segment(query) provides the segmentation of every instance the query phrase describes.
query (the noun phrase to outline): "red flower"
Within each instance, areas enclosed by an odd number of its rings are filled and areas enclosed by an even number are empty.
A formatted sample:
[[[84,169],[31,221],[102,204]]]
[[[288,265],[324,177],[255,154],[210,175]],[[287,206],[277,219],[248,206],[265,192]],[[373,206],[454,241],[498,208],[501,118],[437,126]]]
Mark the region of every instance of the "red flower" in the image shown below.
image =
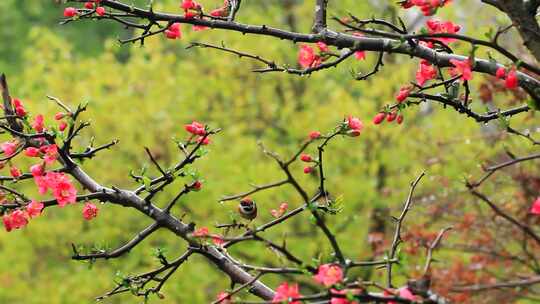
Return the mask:
[[[48,189],[51,189],[53,195],[57,201],[59,206],[63,207],[68,204],[76,202],[76,196],[77,190],[72,184],[68,177],[64,173],[56,172],[47,172],[46,176],[35,176],[34,179],[38,187],[39,192],[42,194],[46,193]]]
[[[204,237],[208,236],[209,232],[209,231],[208,227],[202,227],[193,232],[193,236],[196,237]]]
[[[309,138],[312,140],[317,139],[321,136],[321,133],[317,131],[311,131],[309,134]]]
[[[398,115],[397,120],[396,120],[398,124],[402,124],[404,118],[403,115]]]
[[[412,89],[410,86],[404,86],[400,88],[400,90],[396,96],[396,99],[398,103],[400,103],[407,99]]]
[[[426,60],[422,60],[421,59],[419,68],[416,73],[416,77],[417,83],[421,86],[428,80],[429,80],[433,79],[437,77],[437,69],[433,66]]]
[[[342,281],[343,279],[343,272],[340,266],[333,264],[324,264],[319,266],[317,274],[314,277],[315,281],[327,287],[331,286]]]
[[[312,161],[312,157],[310,155],[306,154],[302,154],[300,158],[302,160],[300,161],[306,162],[310,162]]]
[[[536,215],[540,215],[540,197],[538,197],[533,203],[531,207],[529,212],[532,214]]]
[[[275,295],[272,301],[272,303],[279,303],[286,302],[290,304],[301,304],[301,302],[292,300],[291,302],[291,299],[301,297],[301,294],[299,292],[298,284],[293,284],[289,285],[286,281],[280,285],[278,287],[276,290]]]
[[[496,71],[496,78],[501,79],[505,78],[506,72],[505,68],[503,67],[499,67]]]
[[[307,166],[305,167],[304,167],[303,171],[305,174],[309,174],[313,171],[313,167]]]
[[[184,126],[185,130],[194,135],[198,135],[203,136],[206,134],[205,127],[204,125],[196,121],[194,121],[190,124]]]
[[[171,24],[168,29],[164,32],[167,38],[172,39],[177,39],[181,38],[182,35],[180,27],[181,26],[180,23],[176,23],[178,22]]]
[[[228,293],[224,292],[220,292],[217,296],[216,301],[217,304],[230,304],[231,302],[231,297]]]
[[[454,59],[450,59],[450,63],[455,66],[453,67],[455,68],[451,68],[450,73],[454,76],[460,74],[461,74],[461,78],[459,78],[463,81],[467,81],[472,79],[471,63],[469,59],[462,61]]]
[[[16,152],[18,144],[14,142],[5,142],[1,144],[0,143],[0,148],[4,153],[6,157],[12,156]]]
[[[36,217],[40,215],[43,208],[44,208],[44,204],[43,203],[32,200],[26,207],[26,211],[29,217],[32,218]]]
[[[89,1],[85,3],[84,6],[85,8],[89,9],[93,9],[94,7],[94,3],[90,1]]]
[[[43,132],[44,128],[44,118],[42,114],[38,114],[34,119],[32,126],[36,131],[40,133]]]
[[[77,15],[77,9],[76,9],[72,7],[68,7],[64,9],[64,14],[63,12],[64,17],[69,18],[71,18]]]
[[[303,44],[299,52],[298,59],[299,64],[304,68],[308,68],[316,66],[320,64],[321,60],[319,56],[315,55],[314,49],[311,46]]]
[[[198,15],[196,12],[186,11],[184,14],[184,18],[189,19],[191,19]]]
[[[104,16],[106,12],[105,8],[103,7],[97,7],[96,9],[96,13],[100,16]]]
[[[94,204],[90,203],[86,203],[83,208],[83,212],[82,210],[83,217],[87,220],[91,220],[93,218],[97,217],[98,211],[99,210]]]
[[[518,81],[517,74],[515,69],[511,69],[508,73],[505,82],[505,87],[509,89],[516,89],[518,86]]]
[[[15,166],[11,166],[10,171],[10,173],[13,178],[17,178],[21,176],[22,174],[20,170],[16,167]]]
[[[374,116],[373,123],[377,125],[383,122],[386,117],[386,113],[382,112],[378,113],[375,117]]]
[[[449,21],[440,21],[432,19],[426,21],[427,30],[429,34],[436,34],[441,33],[454,34],[458,32],[461,28],[460,26],[453,23]],[[454,38],[441,37],[437,37],[432,39],[440,41],[443,43],[448,44],[457,40]]]

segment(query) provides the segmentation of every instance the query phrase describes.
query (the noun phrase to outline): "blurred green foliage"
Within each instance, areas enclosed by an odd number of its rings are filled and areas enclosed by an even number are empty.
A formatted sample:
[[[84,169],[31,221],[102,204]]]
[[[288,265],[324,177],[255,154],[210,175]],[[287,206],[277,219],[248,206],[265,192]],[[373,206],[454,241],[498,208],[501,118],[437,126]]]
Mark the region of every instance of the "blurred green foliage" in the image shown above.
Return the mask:
[[[463,190],[463,178],[479,173],[478,164],[509,145],[515,153],[526,152],[529,146],[520,138],[486,139],[490,132],[496,132],[497,125],[481,126],[453,111],[446,111],[438,105],[415,107],[406,110],[404,125],[388,124],[373,126],[369,121],[385,103],[390,102],[401,85],[413,79],[417,61],[403,56],[388,55],[383,71],[366,81],[356,82],[350,78],[350,69],[367,73],[376,60],[376,54],[368,54],[366,62],[351,60],[337,68],[304,78],[283,74],[255,74],[250,72],[257,63],[208,49],[185,49],[189,41],[224,43],[230,47],[258,54],[283,63],[295,64],[298,46],[278,40],[217,31],[194,32],[184,25],[184,39],[170,42],[161,36],[148,39],[144,45],[118,45],[116,38],[129,35],[119,25],[88,21],[59,26],[62,7],[50,1],[2,0],[0,11],[6,11],[0,23],[0,70],[7,73],[13,95],[23,99],[32,114],[47,113],[47,123],[53,123],[52,116],[58,109],[44,96],[53,95],[73,106],[84,101],[91,103],[84,117],[92,122],[92,127],[75,142],[82,151],[93,136],[98,144],[119,138],[120,144],[82,165],[101,184],[132,188],[136,186],[127,175],[149,163],[142,147],[148,146],[164,166],[174,164],[181,156],[172,139],[186,138],[183,124],[198,120],[223,129],[209,147],[210,153],[194,165],[205,179],[203,191],[184,196],[175,212],[200,225],[208,226],[229,221],[234,216],[235,202],[218,204],[219,197],[249,190],[249,183],[263,184],[281,179],[282,173],[273,161],[265,156],[257,146],[259,140],[285,157],[293,153],[311,130],[329,131],[347,114],[358,116],[367,124],[360,138],[339,138],[328,147],[326,156],[328,187],[333,195],[344,199],[344,212],[327,218],[347,254],[358,260],[370,258],[371,250],[365,241],[373,207],[390,207],[392,215],[397,213],[412,181],[423,169],[429,174],[419,188],[420,193],[443,194]],[[102,205],[98,219],[86,223],[81,216],[81,205],[50,209],[23,230],[0,234],[0,303],[89,303],[112,287],[116,272],[133,275],[159,265],[152,255],[153,247],[167,248],[167,258],[172,259],[185,251],[186,244],[163,230],[121,259],[97,262],[92,266],[70,260],[71,242],[89,247],[96,245],[112,248],[128,240],[150,222],[137,212],[110,205]],[[165,300],[151,299],[158,303],[206,303],[229,284],[229,280],[198,256],[180,268],[164,288]],[[306,32],[311,26],[312,1],[289,1],[288,6],[276,1],[247,1],[240,17],[241,22],[272,25]],[[291,250],[308,261],[317,256],[327,260],[330,249],[305,214],[266,234],[278,242],[285,237]],[[333,6],[331,15],[341,16],[348,12],[367,18],[373,16],[395,18],[396,6],[390,1],[361,1],[347,0]],[[443,10],[442,15],[463,24],[466,32],[480,36],[499,16],[491,10],[493,20],[482,21],[472,17],[481,10],[472,0],[466,10],[459,4]],[[270,211],[286,200],[292,208],[301,202],[292,188],[283,188],[254,195],[261,211],[255,225],[271,219]],[[232,253],[250,264],[278,265],[284,261],[259,244],[247,243],[234,249]],[[317,189],[316,177],[302,174],[301,163],[294,166],[295,175],[311,192]],[[158,196],[158,202],[165,205],[187,180],[177,182]],[[106,299],[105,303],[138,303],[143,301],[128,295]],[[177,11],[177,1],[154,1],[157,9]],[[283,278],[269,277],[264,281],[274,286]],[[410,215],[412,223],[422,212],[415,209]],[[206,0],[206,6],[218,5],[222,0]],[[382,271],[373,271],[372,279],[382,275]],[[457,49],[466,54],[470,49],[464,46]],[[472,106],[481,110],[483,105],[477,102]],[[477,75],[474,83],[480,82],[483,76]],[[365,269],[356,271],[367,276]]]

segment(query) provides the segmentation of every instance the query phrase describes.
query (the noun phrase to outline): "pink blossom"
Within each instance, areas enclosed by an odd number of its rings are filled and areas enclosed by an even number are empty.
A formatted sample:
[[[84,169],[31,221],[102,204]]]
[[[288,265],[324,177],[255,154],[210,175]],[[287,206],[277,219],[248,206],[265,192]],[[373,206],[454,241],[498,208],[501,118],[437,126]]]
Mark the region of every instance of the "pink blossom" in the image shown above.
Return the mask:
[[[73,16],[77,15],[77,10],[74,8],[72,7],[68,7],[64,9],[64,14],[63,12],[64,17],[68,18],[75,17]]]
[[[20,170],[15,166],[11,166],[10,171],[10,173],[13,178],[17,178],[21,176],[22,174]]]
[[[97,15],[102,16],[104,16],[106,12],[105,8],[103,7],[97,7],[96,10]]]
[[[44,173],[44,168],[42,164],[35,164],[30,167],[30,171],[32,175],[32,176],[37,177],[42,176]]]
[[[40,150],[37,148],[33,147],[29,147],[25,149],[24,153],[26,156],[33,157],[38,157],[40,154]]]
[[[300,158],[302,160],[300,161],[306,162],[310,162],[312,161],[312,157],[308,154],[302,154]]]
[[[445,34],[454,34],[458,32],[461,28],[460,26],[453,23],[449,21],[441,21],[430,19],[426,21],[427,30],[429,34],[437,34],[441,33]],[[456,38],[441,37],[437,37],[432,39],[440,41],[446,44],[456,41]]]
[[[363,129],[364,125],[362,121],[358,118],[351,115],[349,115],[347,119],[347,123],[349,128],[353,130],[361,131]]]
[[[1,144],[0,143],[0,148],[4,153],[6,157],[12,156],[16,152],[18,144],[15,142],[9,141],[11,142],[5,142]]]
[[[318,139],[321,135],[322,134],[318,131],[311,131],[309,134],[309,138],[313,140],[316,139]]]
[[[194,135],[204,136],[206,134],[205,127],[204,125],[196,121],[194,121],[190,124],[185,125],[185,130]]]
[[[40,215],[43,208],[44,208],[44,204],[40,202],[33,200],[26,206],[26,211],[29,217],[32,218],[36,217]]]
[[[377,125],[383,122],[386,117],[386,113],[382,112],[378,113],[373,119],[373,123],[376,125]]]
[[[305,174],[309,174],[313,171],[313,167],[307,166],[305,167],[304,167],[303,171]]]
[[[181,27],[180,23],[176,22],[176,23],[171,24],[168,29],[164,32],[167,38],[172,39],[177,39],[181,38],[182,35],[180,26]]]
[[[317,46],[321,52],[330,52],[330,50],[328,46],[323,42],[322,43],[321,41],[316,43]]]
[[[419,68],[416,73],[416,77],[417,83],[421,86],[427,81],[433,79],[437,77],[437,69],[426,60],[421,60]]]
[[[34,119],[34,121],[32,125],[32,129],[33,128],[39,133],[43,132],[44,128],[44,117],[42,114],[38,114]]]
[[[340,266],[333,264],[324,264],[319,266],[317,274],[314,277],[315,281],[327,287],[331,286],[342,281],[343,279],[343,272]]]
[[[18,210],[16,210],[11,213],[12,214],[4,215],[3,219],[3,223],[6,230],[7,231],[9,232],[14,229],[18,229],[23,227],[27,225],[28,223],[28,216],[24,211]]]
[[[459,78],[463,81],[467,81],[472,79],[471,62],[467,59],[463,61],[454,59],[450,59],[450,63],[455,66],[451,70],[451,75],[456,75],[461,74],[461,78]]]
[[[412,89],[410,86],[403,86],[405,87],[401,87],[400,90],[396,96],[396,101],[399,103],[403,102],[406,98],[407,99]]]
[[[293,284],[289,285],[286,281],[277,287],[274,298],[273,297],[272,303],[281,303],[287,301],[287,303],[292,304],[301,304],[301,302],[299,301],[291,301],[291,299],[301,297],[301,294],[299,292],[298,284]]]
[[[83,208],[82,215],[83,213],[83,217],[87,220],[91,220],[93,218],[97,217],[97,216],[99,209],[94,204],[90,203],[86,203]]]
[[[204,237],[208,236],[209,232],[209,231],[208,227],[202,227],[193,232],[193,236],[196,237]]]
[[[310,46],[306,44],[302,45],[298,55],[298,61],[300,65],[304,68],[309,68],[315,66],[317,66],[320,62],[319,56],[315,55],[314,49]]]
[[[41,148],[43,152],[44,154],[45,152],[44,159],[45,163],[48,165],[52,164],[57,159],[58,155],[58,149],[55,143],[50,145],[44,146]]]

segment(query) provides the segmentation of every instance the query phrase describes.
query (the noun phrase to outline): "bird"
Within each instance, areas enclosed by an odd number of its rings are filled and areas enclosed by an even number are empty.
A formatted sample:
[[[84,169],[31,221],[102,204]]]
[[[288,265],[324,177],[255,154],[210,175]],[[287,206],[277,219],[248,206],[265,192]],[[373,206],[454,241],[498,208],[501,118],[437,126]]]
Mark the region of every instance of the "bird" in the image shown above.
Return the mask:
[[[252,199],[248,197],[245,197],[240,200],[238,207],[238,211],[241,217],[243,218],[251,221],[256,218],[257,214],[257,208],[256,204]]]

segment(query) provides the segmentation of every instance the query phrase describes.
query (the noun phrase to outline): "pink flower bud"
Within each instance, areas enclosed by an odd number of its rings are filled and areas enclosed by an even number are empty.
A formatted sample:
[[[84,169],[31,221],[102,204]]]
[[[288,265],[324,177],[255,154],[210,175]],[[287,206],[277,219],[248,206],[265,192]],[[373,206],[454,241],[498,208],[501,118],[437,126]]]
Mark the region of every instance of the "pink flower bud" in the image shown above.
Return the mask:
[[[505,87],[509,89],[516,89],[518,86],[518,81],[517,74],[515,69],[513,69],[509,71],[505,81]]]
[[[312,172],[313,171],[313,167],[308,166],[304,168],[303,171],[305,174],[308,174]]]
[[[60,122],[58,127],[59,129],[59,131],[63,132],[67,127],[67,123],[63,121],[61,122]]]
[[[310,162],[312,161],[312,157],[310,155],[306,154],[302,154],[300,158],[302,160],[300,161],[306,162]]]
[[[72,7],[68,7],[64,9],[64,17],[69,18],[71,18],[77,15],[77,9],[76,9]]]
[[[386,113],[382,112],[378,113],[375,117],[374,116],[373,123],[377,125],[383,122],[386,117]]]
[[[402,124],[404,118],[403,115],[398,115],[397,120],[396,120],[398,124]]]
[[[26,156],[33,157],[38,157],[40,154],[40,150],[38,148],[32,147],[28,147],[30,148],[25,149],[24,153]]]
[[[318,139],[321,135],[321,133],[317,131],[313,131],[309,133],[309,138],[313,140],[316,139]]]
[[[106,12],[105,8],[103,7],[97,7],[96,9],[96,13],[100,16],[104,16]]]
[[[10,173],[13,178],[17,178],[21,176],[21,172],[17,167],[13,166],[10,169]]]
[[[85,3],[84,6],[86,9],[93,9],[94,7],[94,3],[90,1],[89,1]]]

